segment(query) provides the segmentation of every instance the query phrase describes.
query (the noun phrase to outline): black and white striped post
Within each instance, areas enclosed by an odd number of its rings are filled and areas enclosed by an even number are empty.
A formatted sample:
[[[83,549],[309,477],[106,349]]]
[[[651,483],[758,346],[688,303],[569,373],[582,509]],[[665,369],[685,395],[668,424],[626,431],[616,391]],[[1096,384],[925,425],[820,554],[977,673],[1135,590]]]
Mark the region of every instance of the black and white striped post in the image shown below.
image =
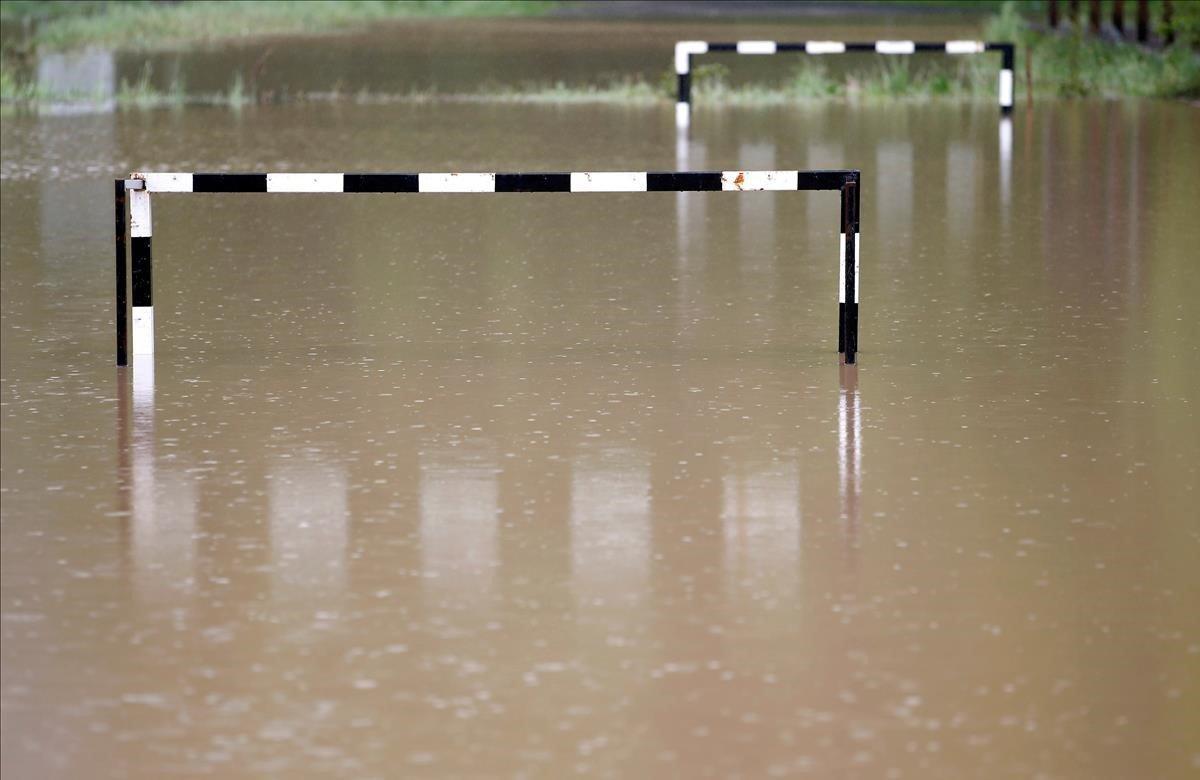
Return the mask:
[[[839,330],[838,351],[845,354],[847,363],[852,365],[857,351],[859,304],[859,250],[860,246],[859,219],[859,180],[846,180],[841,188],[839,287]]]
[[[858,170],[768,171],[473,173],[134,173],[128,180],[117,180],[116,194],[117,300],[117,365],[127,365],[127,327],[124,315],[124,198],[128,190],[130,209],[129,231],[132,254],[132,323],[135,372],[152,372],[154,345],[154,315],[152,291],[151,218],[150,195],[161,193],[556,193],[695,192],[838,191],[841,197],[841,248],[839,266],[839,312],[838,349],[848,365],[855,362],[858,342],[859,208],[861,177]],[[146,369],[137,368],[145,357]]]
[[[939,42],[919,42],[907,40],[884,40],[869,42],[816,41],[784,42],[760,40],[730,42],[680,41],[675,44],[675,66],[677,77],[676,125],[684,129],[690,124],[692,58],[696,55],[717,52],[726,52],[747,55],[771,55],[790,52],[814,55],[842,54],[848,52],[873,52],[886,55],[909,55],[921,52],[942,52],[953,55],[977,54],[992,51],[1002,52],[1002,66],[999,77],[999,106],[1003,114],[1011,113],[1013,106],[1015,44],[1004,42],[989,42],[966,40]]]

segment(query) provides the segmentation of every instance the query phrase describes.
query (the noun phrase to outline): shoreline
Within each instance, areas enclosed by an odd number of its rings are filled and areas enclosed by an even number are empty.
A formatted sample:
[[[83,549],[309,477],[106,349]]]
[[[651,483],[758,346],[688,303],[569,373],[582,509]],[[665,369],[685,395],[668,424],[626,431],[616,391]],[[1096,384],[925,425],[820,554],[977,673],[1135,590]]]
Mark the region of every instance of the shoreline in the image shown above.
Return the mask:
[[[112,105],[117,108],[201,105],[237,108],[257,104],[351,100],[362,102],[637,103],[649,104],[673,100],[673,74],[665,71],[660,78],[578,84],[547,83],[490,87],[467,93],[374,93],[364,89],[345,98],[336,89],[294,93],[278,90],[259,93],[254,86],[255,74],[235,71],[224,91],[189,94],[181,84],[152,87],[148,73],[132,83],[124,79],[111,94],[88,94],[48,91],[31,77],[30,55],[6,50],[0,69],[0,105],[5,113]],[[1014,4],[1005,3],[998,14],[981,18],[981,39],[1015,41],[1018,48],[1017,81],[1023,93],[1027,60],[1032,59],[1034,99],[1082,97],[1153,97],[1192,100],[1200,98],[1200,54],[1181,45],[1157,53],[1131,43],[1113,43],[1074,33],[1041,31],[1025,21]],[[990,65],[972,61],[953,74],[925,72],[904,60],[889,59],[865,71],[832,78],[818,61],[808,61],[795,68],[782,84],[730,86],[724,65],[703,65],[695,71],[694,86],[703,101],[735,105],[771,105],[797,101],[912,100],[969,100],[995,91],[995,70]],[[371,20],[389,24],[409,20],[457,17],[561,17],[586,18],[575,13],[579,7],[535,0],[505,0],[499,4],[429,2],[400,6],[371,3],[267,3],[253,0],[237,6],[250,15],[264,11],[277,21],[298,8],[321,8],[320,13],[287,21],[298,28],[289,33],[274,28],[248,27],[237,13],[221,23],[239,27],[239,37],[214,40],[204,35],[178,47],[185,51],[215,43],[284,36],[331,37],[355,30]],[[197,13],[209,15],[226,5],[200,0],[155,9],[151,25]],[[129,4],[116,4],[105,14],[69,17],[67,22],[129,15]],[[898,9],[873,11],[863,2],[853,4],[857,14],[887,15]],[[621,7],[661,8],[658,2],[629,2]],[[929,9],[927,5],[905,4],[902,10]],[[944,10],[961,11],[961,5],[946,3]],[[689,6],[731,6],[697,1]],[[747,7],[776,7],[766,0]]]

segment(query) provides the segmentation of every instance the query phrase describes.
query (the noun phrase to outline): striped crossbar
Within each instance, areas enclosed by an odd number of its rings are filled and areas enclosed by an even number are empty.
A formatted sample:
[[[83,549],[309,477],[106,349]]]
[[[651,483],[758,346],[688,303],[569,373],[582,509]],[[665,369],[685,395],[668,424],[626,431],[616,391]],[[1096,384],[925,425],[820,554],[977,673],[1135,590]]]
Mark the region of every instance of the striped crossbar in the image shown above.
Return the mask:
[[[526,173],[473,172],[387,173],[228,173],[140,172],[116,181],[117,364],[128,365],[126,302],[126,203],[128,199],[128,226],[133,356],[152,357],[154,350],[154,316],[152,286],[152,234],[151,195],[175,193],[555,193],[694,192],[837,191],[841,193],[841,233],[839,263],[839,351],[852,364],[857,350],[860,172],[855,170],[733,170],[684,172],[548,172]]]
[[[675,67],[677,75],[677,95],[676,120],[679,127],[686,127],[690,119],[691,87],[691,60],[693,56],[714,52],[724,52],[748,55],[771,55],[788,52],[815,55],[840,54],[850,52],[870,52],[888,55],[909,55],[921,52],[939,52],[953,55],[976,54],[998,50],[1002,55],[1002,66],[999,78],[999,103],[1002,114],[1012,112],[1013,102],[1015,48],[1013,43],[958,40],[939,42],[921,42],[909,40],[882,40],[866,42],[816,41],[780,42],[768,40],[745,40],[733,42],[680,41],[675,44]]]
[[[843,170],[795,171],[772,171],[476,173],[201,173],[149,172],[132,174],[129,189],[155,193],[522,193],[545,192],[661,192],[716,191],[835,190],[841,188],[849,172]]]

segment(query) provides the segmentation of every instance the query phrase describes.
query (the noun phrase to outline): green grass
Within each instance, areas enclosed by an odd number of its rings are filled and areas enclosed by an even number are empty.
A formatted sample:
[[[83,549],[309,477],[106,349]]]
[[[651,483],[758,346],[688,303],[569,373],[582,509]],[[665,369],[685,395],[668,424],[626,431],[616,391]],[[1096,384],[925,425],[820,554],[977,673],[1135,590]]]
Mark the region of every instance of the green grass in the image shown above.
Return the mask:
[[[1095,96],[1200,97],[1200,55],[1182,44],[1160,53],[1131,44],[1106,42],[1086,36],[1078,27],[1071,33],[1041,33],[1026,24],[1011,1],[987,21],[983,35],[989,40],[1009,40],[1018,42],[1017,81],[1019,99],[1024,99],[1026,57],[1031,54],[1034,95],[1037,99]],[[781,105],[830,99],[854,101],[995,99],[998,55],[953,58],[953,70],[929,68],[918,58],[883,58],[868,71],[837,77],[830,75],[820,59],[804,58],[781,84],[730,84],[727,65],[707,62],[693,70],[693,90],[698,103],[718,105]],[[190,94],[182,83],[173,83],[164,90],[151,86],[151,73],[146,69],[134,83],[122,83],[114,99],[117,107],[139,109],[199,104],[237,108],[261,102],[352,101],[363,103],[401,102],[596,103],[647,105],[673,101],[676,76],[668,70],[657,81],[629,80],[570,86],[560,82],[484,87],[469,93],[410,92],[401,94],[339,91],[261,95],[236,72],[223,92]],[[213,36],[266,29],[247,23],[259,14],[287,16],[294,32],[328,28],[331,19],[346,21],[427,14],[480,14],[482,2],[424,2],[401,6],[385,0],[358,0],[343,4],[294,2],[264,3],[253,0],[235,5],[242,10],[217,23],[214,10],[230,6],[205,1],[180,3],[155,12],[143,28],[158,30],[159,40],[180,40],[184,32],[174,26],[192,12],[214,24],[205,34]],[[0,98],[7,109],[33,110],[46,103],[108,101],[100,96],[48,94],[15,76],[7,56],[0,72]],[[42,12],[50,19],[83,21],[127,13],[134,3],[118,3],[100,15],[55,16],[63,10],[53,3]],[[523,13],[547,7],[548,3],[504,2],[497,6],[487,5],[487,12],[509,11]],[[95,40],[62,26],[52,40]]]
[[[1185,26],[1177,25],[1181,42],[1161,52],[1150,50],[1132,43],[1115,43],[1088,36],[1080,24],[1071,31],[1058,33],[1042,32],[1023,24],[1013,3],[1008,3],[1000,14],[990,19],[985,28],[985,36],[990,40],[1014,40],[1018,46],[1017,79],[1019,88],[1024,88],[1026,57],[1032,56],[1032,73],[1035,97],[1127,97],[1200,98],[1200,55],[1194,50],[1195,42]],[[1189,14],[1200,9],[1198,2],[1176,11],[1176,20],[1191,23]]]
[[[1,5],[5,22],[33,27],[24,44],[38,49],[63,50],[92,46],[134,51],[181,48],[190,45],[268,36],[325,33],[361,29],[382,21],[437,17],[473,17],[531,15],[545,12],[555,3],[538,0],[192,0],[176,3],[165,3],[128,0],[121,2],[60,2],[32,3],[6,0]]]

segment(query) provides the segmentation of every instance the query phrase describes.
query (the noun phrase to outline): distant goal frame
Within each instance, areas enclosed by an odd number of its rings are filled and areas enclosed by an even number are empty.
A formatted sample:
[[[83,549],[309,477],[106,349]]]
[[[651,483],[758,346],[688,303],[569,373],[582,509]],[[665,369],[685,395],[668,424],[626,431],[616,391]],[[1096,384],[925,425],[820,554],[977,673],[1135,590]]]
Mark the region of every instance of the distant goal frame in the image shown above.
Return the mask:
[[[862,42],[828,41],[802,41],[744,40],[729,42],[688,41],[676,41],[674,55],[677,78],[676,124],[682,130],[690,125],[692,82],[692,58],[701,54],[718,53],[729,53],[755,56],[794,53],[819,56],[857,52],[876,53],[890,56],[940,52],[950,55],[964,55],[1000,52],[1002,56],[1001,67],[998,80],[998,99],[1001,115],[1009,115],[1013,111],[1015,47],[1014,43],[971,40],[957,40],[937,42],[924,42],[909,40],[881,40]]]

